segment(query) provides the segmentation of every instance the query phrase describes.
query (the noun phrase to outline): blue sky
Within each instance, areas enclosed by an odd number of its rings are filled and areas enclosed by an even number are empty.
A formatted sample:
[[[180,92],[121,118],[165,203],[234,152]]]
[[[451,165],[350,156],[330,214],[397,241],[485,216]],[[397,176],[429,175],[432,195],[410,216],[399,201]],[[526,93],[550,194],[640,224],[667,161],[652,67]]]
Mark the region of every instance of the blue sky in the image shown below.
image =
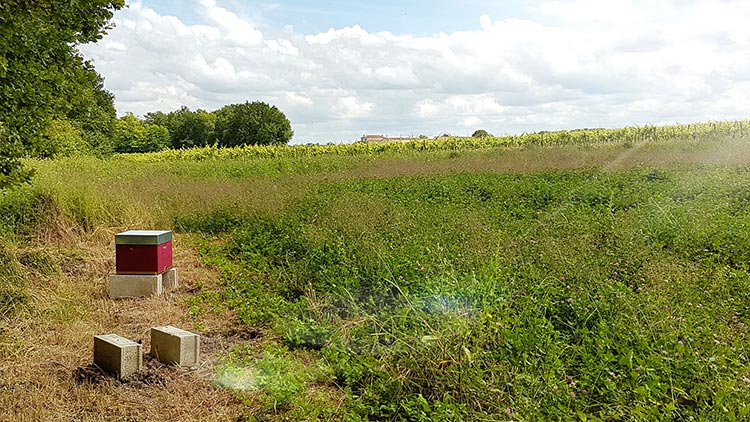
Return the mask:
[[[290,118],[295,134],[293,143],[324,142],[350,142],[365,134],[407,135],[470,134],[479,128],[497,134],[590,127],[605,127],[750,118],[750,2],[744,0],[533,0],[512,2],[483,0],[451,1],[288,1],[284,2],[225,0],[128,0],[129,7],[115,13],[115,28],[99,43],[81,48],[105,79],[105,87],[114,93],[118,114],[169,111],[184,107],[212,110],[244,101],[263,101],[277,106]]]
[[[471,0],[463,1],[437,0],[396,1],[392,0],[374,1],[352,0],[315,0],[311,1],[297,0],[283,2],[232,0],[224,3],[226,8],[262,27],[274,30],[290,25],[298,32],[306,34],[326,31],[330,28],[339,28],[356,24],[374,32],[387,31],[399,34],[417,34],[422,35],[434,33],[462,31],[479,28],[479,16],[487,14],[496,19],[527,16],[536,2],[526,1]],[[180,17],[187,23],[199,23],[201,19],[195,8],[194,2],[181,0],[152,0],[144,3],[161,14],[172,14]]]

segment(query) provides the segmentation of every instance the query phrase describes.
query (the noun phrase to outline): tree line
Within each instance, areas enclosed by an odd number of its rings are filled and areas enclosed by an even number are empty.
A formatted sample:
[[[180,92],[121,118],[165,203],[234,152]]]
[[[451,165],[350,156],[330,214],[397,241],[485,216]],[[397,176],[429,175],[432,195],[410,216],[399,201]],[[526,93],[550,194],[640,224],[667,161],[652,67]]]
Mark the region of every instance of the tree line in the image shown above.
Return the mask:
[[[240,104],[231,104],[212,112],[199,109],[194,112],[184,106],[178,110],[166,113],[160,111],[147,113],[144,119],[140,120],[131,114],[122,117],[115,124],[112,147],[114,152],[151,152],[170,148],[177,149],[216,145],[222,147],[230,147],[242,145],[279,145],[288,143],[293,135],[291,123],[280,109],[262,102],[247,102]]]
[[[77,50],[78,45],[97,41],[105,34],[114,12],[124,6],[123,0],[82,0],[78,1],[40,0],[1,0],[0,5],[0,188],[24,182],[30,178],[32,172],[21,164],[21,159],[26,156],[36,156],[54,153],[49,142],[50,137],[69,138],[66,147],[78,142],[97,145],[112,127],[115,116],[112,94],[103,89],[103,80]]]
[[[210,145],[231,146],[254,144],[285,144],[294,136],[289,121],[277,107],[260,102],[229,105],[213,112],[183,108],[169,113],[153,112],[140,119],[131,114],[118,118],[114,105],[114,95],[104,88],[104,80],[78,50],[79,45],[99,41],[110,28],[114,12],[124,7],[124,0],[0,0],[0,189],[28,181],[33,173],[21,163],[24,157],[54,157],[85,153],[104,155],[119,152],[143,152]]]

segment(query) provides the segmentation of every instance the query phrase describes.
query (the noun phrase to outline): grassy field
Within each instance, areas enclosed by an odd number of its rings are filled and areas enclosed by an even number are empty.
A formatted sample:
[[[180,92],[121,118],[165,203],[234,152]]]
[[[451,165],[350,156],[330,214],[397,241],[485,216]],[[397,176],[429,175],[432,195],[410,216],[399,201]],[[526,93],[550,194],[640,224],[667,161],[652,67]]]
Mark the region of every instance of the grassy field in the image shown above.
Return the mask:
[[[277,153],[201,151],[115,157],[105,160],[85,157],[29,163],[38,170],[33,185],[0,196],[0,408],[13,410],[11,419],[73,420],[386,420],[390,421],[609,420],[742,421],[750,417],[750,145],[747,134],[712,132],[709,124],[700,135],[646,136],[591,142],[468,145],[443,149],[401,147],[337,152]],[[128,383],[79,375],[91,361],[92,335],[114,332],[147,342],[149,326],[171,324],[202,334],[204,364],[190,371],[164,367],[148,359],[144,375]],[[174,228],[176,261],[184,276],[181,289],[165,297],[120,301],[105,298],[106,275],[114,270],[113,234],[128,228]]]

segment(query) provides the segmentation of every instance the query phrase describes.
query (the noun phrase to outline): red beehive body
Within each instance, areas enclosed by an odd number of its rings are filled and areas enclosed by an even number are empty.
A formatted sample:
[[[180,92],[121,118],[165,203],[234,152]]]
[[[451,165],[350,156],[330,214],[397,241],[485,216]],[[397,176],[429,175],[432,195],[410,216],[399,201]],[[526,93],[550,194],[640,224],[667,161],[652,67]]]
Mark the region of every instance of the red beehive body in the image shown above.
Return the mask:
[[[172,231],[167,231],[130,230],[116,235],[116,274],[159,274],[172,267],[173,260],[172,255]]]

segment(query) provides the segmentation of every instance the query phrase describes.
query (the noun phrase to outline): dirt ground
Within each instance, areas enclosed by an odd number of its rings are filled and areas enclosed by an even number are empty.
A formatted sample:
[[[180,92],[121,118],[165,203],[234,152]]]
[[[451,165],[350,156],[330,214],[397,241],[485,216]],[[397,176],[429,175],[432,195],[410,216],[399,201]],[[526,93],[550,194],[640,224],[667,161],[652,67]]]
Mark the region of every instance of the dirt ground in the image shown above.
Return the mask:
[[[110,300],[106,292],[107,277],[114,269],[114,231],[97,233],[87,237],[58,233],[37,241],[30,251],[58,251],[51,254],[61,269],[50,275],[32,270],[27,283],[31,296],[28,306],[0,328],[0,420],[18,421],[91,420],[233,420],[249,408],[234,393],[214,385],[215,367],[228,350],[239,344],[259,345],[264,333],[234,326],[232,314],[201,315],[199,322],[188,314],[187,299],[202,285],[211,286],[219,278],[216,272],[200,263],[196,249],[187,238],[175,237],[175,265],[179,268],[180,284],[177,289],[161,296],[138,299]],[[143,343],[144,370],[132,379],[122,382],[101,373],[93,364],[93,336],[112,333]],[[200,365],[194,368],[180,368],[165,365],[150,357],[149,331],[151,326],[171,325],[201,334]]]

